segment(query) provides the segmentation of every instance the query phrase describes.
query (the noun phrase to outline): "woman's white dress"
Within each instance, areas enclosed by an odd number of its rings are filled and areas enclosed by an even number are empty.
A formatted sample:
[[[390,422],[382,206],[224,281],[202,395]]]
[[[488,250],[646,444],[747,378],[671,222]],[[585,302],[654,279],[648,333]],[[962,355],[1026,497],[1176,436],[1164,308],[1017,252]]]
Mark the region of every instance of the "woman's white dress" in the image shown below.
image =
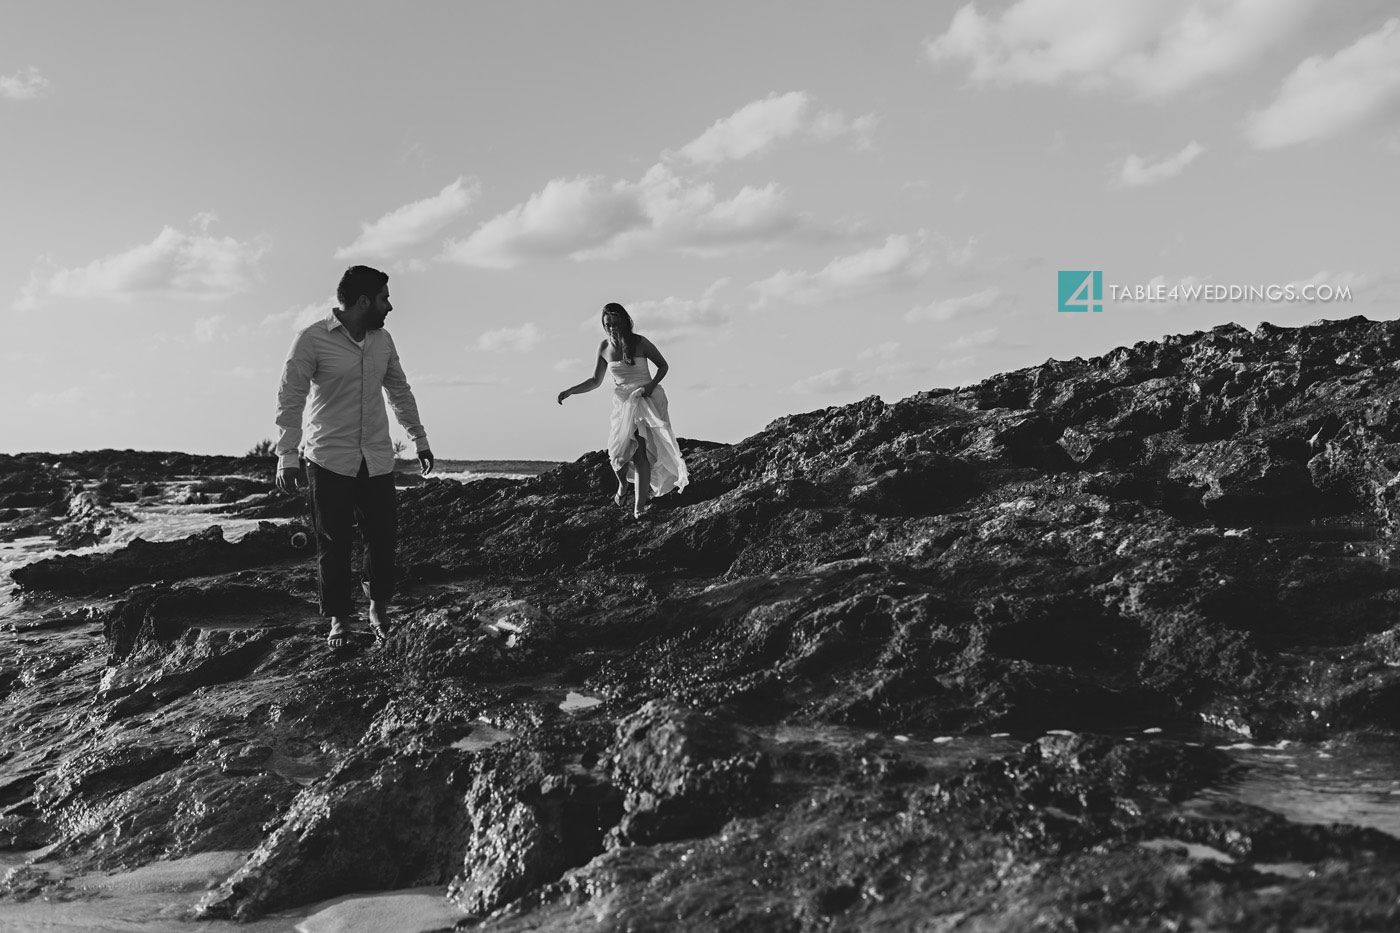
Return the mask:
[[[683,490],[688,482],[688,472],[669,420],[667,396],[661,386],[655,386],[649,397],[642,397],[636,392],[652,378],[646,357],[637,357],[632,364],[622,360],[608,362],[608,367],[614,382],[608,449],[614,470],[620,470],[626,464],[628,480],[636,482],[636,471],[631,459],[635,453],[638,434],[644,441],[651,470],[650,483],[652,498],[674,490]]]

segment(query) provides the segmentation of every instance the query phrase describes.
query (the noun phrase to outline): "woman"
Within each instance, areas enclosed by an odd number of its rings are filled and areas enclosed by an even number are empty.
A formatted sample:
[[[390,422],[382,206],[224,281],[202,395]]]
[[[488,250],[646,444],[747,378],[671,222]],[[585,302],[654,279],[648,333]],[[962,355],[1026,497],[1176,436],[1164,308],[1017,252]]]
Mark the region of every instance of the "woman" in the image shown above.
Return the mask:
[[[600,320],[607,337],[599,346],[594,376],[559,393],[557,401],[561,405],[566,397],[594,390],[602,384],[604,371],[612,373],[614,388],[608,449],[613,470],[619,482],[613,503],[622,506],[629,481],[634,484],[634,517],[639,519],[648,512],[650,499],[674,490],[683,490],[688,481],[688,472],[669,421],[667,396],[659,384],[670,367],[654,344],[643,335],[634,333],[631,317],[619,303],[606,304]],[[648,360],[657,364],[655,377],[649,371]]]

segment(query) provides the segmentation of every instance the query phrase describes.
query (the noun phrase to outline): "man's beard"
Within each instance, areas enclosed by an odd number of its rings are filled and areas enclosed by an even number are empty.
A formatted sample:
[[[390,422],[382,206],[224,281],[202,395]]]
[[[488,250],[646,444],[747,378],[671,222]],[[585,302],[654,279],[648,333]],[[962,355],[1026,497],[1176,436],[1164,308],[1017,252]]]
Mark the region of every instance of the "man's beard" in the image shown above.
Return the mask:
[[[386,319],[386,315],[382,315],[366,322],[366,326],[368,330],[376,330],[381,329],[384,327]]]

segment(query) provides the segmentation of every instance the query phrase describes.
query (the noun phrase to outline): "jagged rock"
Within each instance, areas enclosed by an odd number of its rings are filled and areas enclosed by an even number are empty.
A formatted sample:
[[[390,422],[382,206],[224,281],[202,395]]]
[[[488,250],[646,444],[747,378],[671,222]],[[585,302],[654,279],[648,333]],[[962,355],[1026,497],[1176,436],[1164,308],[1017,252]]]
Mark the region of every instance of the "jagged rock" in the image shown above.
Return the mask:
[[[271,523],[262,523],[258,529],[234,543],[225,541],[220,526],[214,525],[181,541],[149,542],[137,538],[113,554],[53,557],[20,567],[11,574],[16,583],[36,590],[78,594],[116,592],[135,585],[229,572],[306,556],[304,552],[292,545],[286,533]]]
[[[586,771],[563,772],[553,755],[507,749],[495,754],[497,765],[480,770],[467,789],[463,804],[472,821],[465,836],[466,850],[460,872],[451,881],[447,897],[474,917],[487,914],[559,878],[566,870],[583,864],[603,851],[604,835],[621,817],[620,795],[611,785]]]
[[[694,481],[639,524],[613,505],[607,456],[597,451],[529,480],[418,481],[399,492],[405,587],[387,640],[340,656],[325,651],[309,554],[271,526],[232,546],[218,534],[33,565],[17,573],[22,618],[0,643],[0,712],[6,717],[0,832],[95,869],[213,848],[257,848],[247,865],[206,901],[206,915],[243,917],[368,888],[441,883],[484,930],[567,930],[599,922],[630,929],[1191,928],[1388,928],[1394,924],[1400,860],[1392,837],[1354,827],[1303,826],[1231,800],[1229,758],[1178,737],[1392,742],[1398,719],[1400,481],[1400,324],[1353,319],[1293,328],[1227,326],[1001,374],[973,386],[788,415],[736,445],[683,442]],[[0,458],[0,477],[86,488],[117,501],[138,483],[184,483],[243,515],[302,506],[262,491],[270,464],[127,452]],[[967,760],[926,750],[931,742],[1074,731]],[[13,896],[62,890],[36,872],[17,875]],[[1268,861],[1306,861],[1308,875],[1279,881]],[[581,711],[559,703],[569,690],[603,700]],[[53,595],[89,597],[45,618]],[[1194,860],[1186,844],[1212,847],[1221,857]],[[1142,740],[1149,724],[1179,738]]]
[[[730,724],[669,702],[652,700],[619,724],[611,761],[612,781],[625,791],[624,818],[610,836],[616,844],[649,844],[711,834],[733,817],[761,810],[772,769],[758,743]]]
[[[321,900],[349,892],[445,883],[445,866],[460,858],[470,817],[458,802],[465,778],[459,771],[463,755],[449,751],[397,756],[375,754],[352,757],[321,782],[301,792],[277,826],[240,869],[198,903],[199,917],[249,919],[268,911]]]

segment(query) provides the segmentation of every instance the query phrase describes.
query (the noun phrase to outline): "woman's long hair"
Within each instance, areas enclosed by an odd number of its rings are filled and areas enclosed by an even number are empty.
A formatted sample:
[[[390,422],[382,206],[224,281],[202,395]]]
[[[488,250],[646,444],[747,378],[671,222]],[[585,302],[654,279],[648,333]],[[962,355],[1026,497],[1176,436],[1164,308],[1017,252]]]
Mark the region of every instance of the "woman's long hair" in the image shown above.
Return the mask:
[[[607,324],[606,317],[610,314],[617,316],[624,325],[623,340],[624,344],[623,348],[626,361],[629,365],[634,364],[638,335],[634,332],[632,319],[624,307],[620,303],[610,302],[604,306],[600,320],[606,332]]]

